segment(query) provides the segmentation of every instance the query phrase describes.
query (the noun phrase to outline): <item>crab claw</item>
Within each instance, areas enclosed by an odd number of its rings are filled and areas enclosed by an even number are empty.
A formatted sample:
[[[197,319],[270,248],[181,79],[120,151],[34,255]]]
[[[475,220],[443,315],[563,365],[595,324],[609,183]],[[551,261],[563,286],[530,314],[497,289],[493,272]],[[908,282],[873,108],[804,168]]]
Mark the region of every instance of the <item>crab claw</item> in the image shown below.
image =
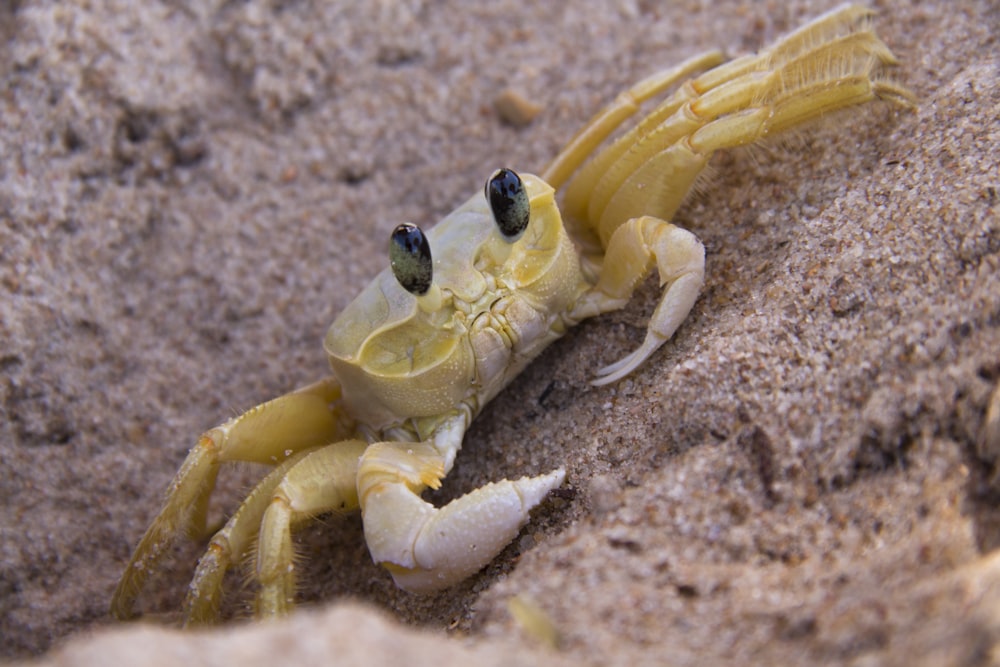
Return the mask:
[[[416,593],[429,593],[445,588],[461,581],[484,567],[513,539],[528,520],[530,511],[542,501],[548,493],[562,484],[565,478],[565,470],[558,469],[545,475],[490,483],[438,508],[423,500],[404,483],[383,481],[367,489],[362,489],[365,535],[373,560],[387,567],[399,588]]]

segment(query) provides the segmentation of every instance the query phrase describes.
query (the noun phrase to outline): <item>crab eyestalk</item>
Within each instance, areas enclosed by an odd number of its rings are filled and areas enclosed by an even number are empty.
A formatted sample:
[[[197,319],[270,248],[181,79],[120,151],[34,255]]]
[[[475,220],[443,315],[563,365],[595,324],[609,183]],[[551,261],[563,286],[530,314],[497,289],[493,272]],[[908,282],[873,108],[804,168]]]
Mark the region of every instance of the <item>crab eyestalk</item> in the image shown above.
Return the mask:
[[[390,263],[394,276],[404,289],[415,296],[422,311],[433,312],[439,308],[441,301],[440,289],[433,281],[433,264],[429,242],[420,227],[411,223],[402,223],[395,228],[390,238],[389,251]]]
[[[530,221],[530,202],[522,180],[518,174],[512,170],[505,168],[495,171],[486,184],[485,193],[498,229],[503,238],[509,243],[514,243],[523,235]]]

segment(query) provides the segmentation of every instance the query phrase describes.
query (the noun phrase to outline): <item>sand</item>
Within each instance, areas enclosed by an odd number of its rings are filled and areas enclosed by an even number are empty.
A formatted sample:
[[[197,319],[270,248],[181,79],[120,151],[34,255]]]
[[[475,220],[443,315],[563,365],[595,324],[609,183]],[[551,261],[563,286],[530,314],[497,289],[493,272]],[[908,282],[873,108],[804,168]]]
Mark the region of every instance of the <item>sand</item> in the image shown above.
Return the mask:
[[[368,557],[358,517],[323,519],[300,535],[302,611],[283,624],[247,624],[247,590],[234,575],[223,627],[195,635],[171,629],[202,544],[180,543],[142,599],[143,623],[121,626],[106,611],[117,578],[196,434],[248,407],[324,374],[321,339],[330,321],[385,263],[385,238],[401,220],[429,225],[477,191],[496,166],[538,170],[591,114],[630,82],[708,48],[748,53],[832,6],[821,2],[574,2],[568,3],[314,2],[5,2],[0,127],[0,399],[0,656],[48,664],[516,664],[977,664],[997,660],[1000,621],[1000,516],[993,453],[981,449],[986,405],[1000,378],[1000,7],[994,2],[878,2],[878,31],[902,60],[895,76],[921,100],[916,112],[879,105],[828,119],[778,145],[717,155],[712,174],[676,218],[707,245],[705,292],[674,339],[629,379],[605,388],[588,385],[595,369],[637,346],[659,290],[647,280],[626,310],[578,326],[527,369],[478,419],[437,503],[489,481],[567,467],[567,487],[541,507],[518,539],[481,573],[446,592],[424,597],[402,593]],[[232,506],[262,471],[236,466],[222,476],[216,517]],[[509,600],[529,600],[555,628],[555,647],[513,619]],[[501,119],[494,101],[505,89],[542,108],[534,118],[514,125]]]

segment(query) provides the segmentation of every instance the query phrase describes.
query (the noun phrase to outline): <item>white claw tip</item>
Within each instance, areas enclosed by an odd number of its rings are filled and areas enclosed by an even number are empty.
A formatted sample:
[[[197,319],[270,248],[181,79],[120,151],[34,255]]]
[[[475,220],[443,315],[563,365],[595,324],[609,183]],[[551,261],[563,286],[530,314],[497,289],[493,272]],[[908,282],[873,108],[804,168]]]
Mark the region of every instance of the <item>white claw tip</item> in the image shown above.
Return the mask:
[[[513,482],[521,498],[523,506],[527,509],[533,508],[542,502],[549,492],[558,487],[564,482],[566,474],[562,467],[547,474],[531,478],[525,477]]]

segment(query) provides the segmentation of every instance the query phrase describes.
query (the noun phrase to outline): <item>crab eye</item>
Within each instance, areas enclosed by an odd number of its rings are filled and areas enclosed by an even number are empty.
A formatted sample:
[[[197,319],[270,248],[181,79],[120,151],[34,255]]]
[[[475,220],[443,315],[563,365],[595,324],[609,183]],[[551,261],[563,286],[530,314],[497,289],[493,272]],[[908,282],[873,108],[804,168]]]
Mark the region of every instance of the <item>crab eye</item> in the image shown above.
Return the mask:
[[[404,223],[397,226],[392,233],[389,248],[390,263],[395,278],[406,291],[420,297],[429,290],[432,280],[432,263],[430,247],[427,238],[419,227],[410,223]]]
[[[495,220],[501,234],[507,241],[512,243],[520,238],[529,224],[530,210],[530,203],[521,178],[512,170],[504,168],[498,170],[491,176],[486,185],[486,197],[490,205]]]

